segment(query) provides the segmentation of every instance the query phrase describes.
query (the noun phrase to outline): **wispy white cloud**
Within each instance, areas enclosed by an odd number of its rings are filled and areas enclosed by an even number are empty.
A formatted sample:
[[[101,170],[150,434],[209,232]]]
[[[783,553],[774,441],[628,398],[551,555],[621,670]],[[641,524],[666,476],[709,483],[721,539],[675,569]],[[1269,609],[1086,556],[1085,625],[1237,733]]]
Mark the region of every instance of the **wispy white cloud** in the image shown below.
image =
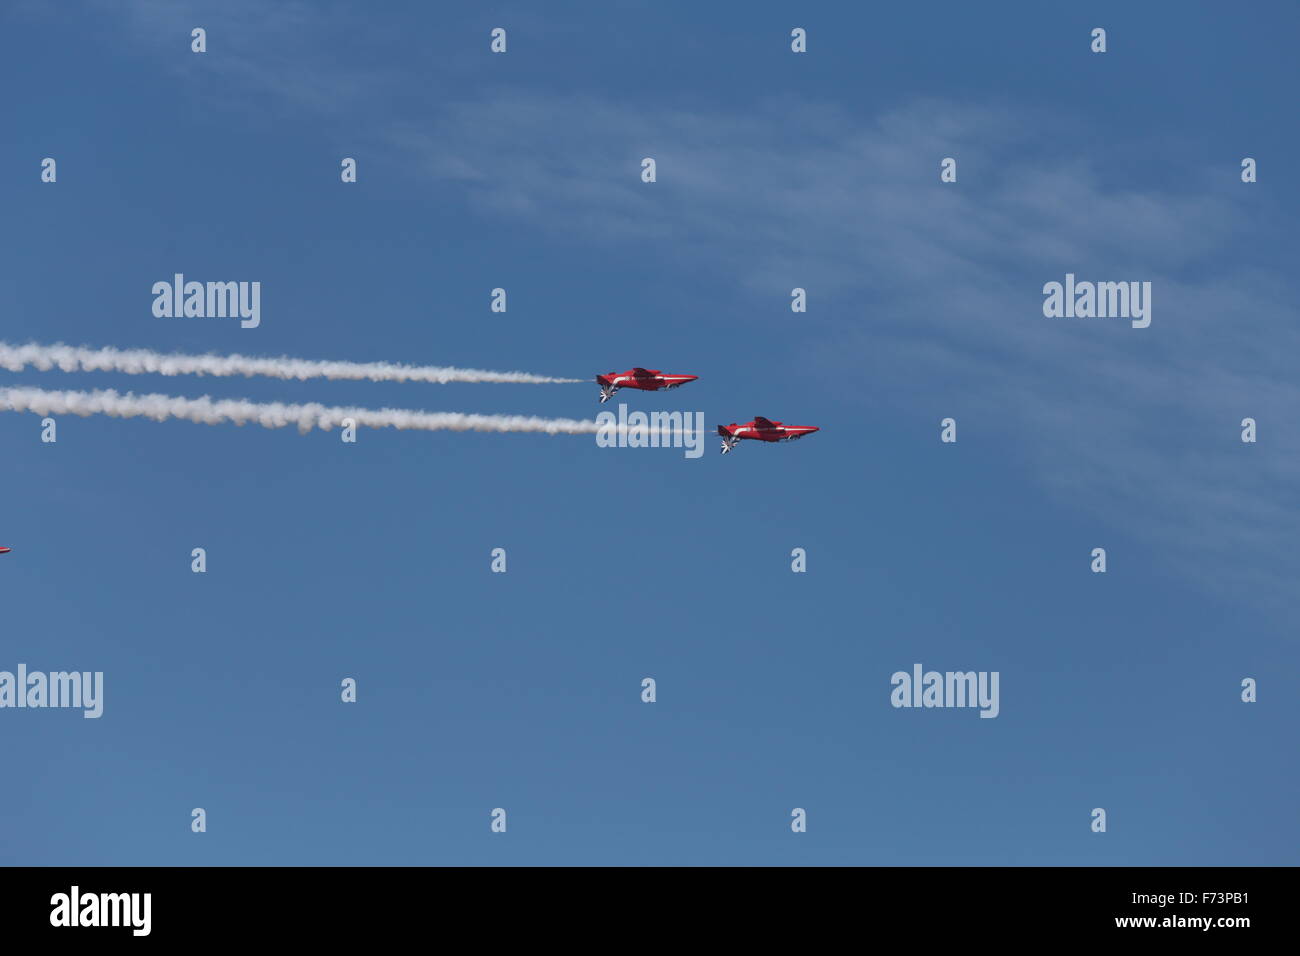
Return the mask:
[[[1068,125],[1051,117],[934,101],[916,102],[867,123],[829,106],[774,100],[747,113],[639,111],[599,99],[502,94],[449,108],[423,136],[402,136],[430,176],[458,183],[490,214],[526,222],[540,232],[585,230],[595,241],[652,241],[687,268],[697,261],[764,296],[785,296],[794,284],[811,289],[829,318],[799,317],[819,330],[810,360],[830,379],[853,377],[841,399],[903,409],[929,408],[973,420],[1059,498],[1092,514],[1100,526],[1134,534],[1168,567],[1234,590],[1286,593],[1300,565],[1289,544],[1300,532],[1290,493],[1300,460],[1281,427],[1300,400],[1290,358],[1300,346],[1294,284],[1270,266],[1243,261],[1232,249],[1248,235],[1277,225],[1248,205],[1232,168],[1202,175],[1198,189],[1119,188],[1072,151],[1051,149]],[[1054,320],[1043,317],[1041,286],[1067,272],[1098,280],[1150,280],[1154,287],[1154,324],[1140,331],[1119,320]],[[1267,423],[1266,445],[1244,446],[1238,424],[1246,415]],[[937,167],[942,156],[959,157],[959,184],[940,184]],[[659,183],[640,184],[636,165],[643,154],[658,159]]]

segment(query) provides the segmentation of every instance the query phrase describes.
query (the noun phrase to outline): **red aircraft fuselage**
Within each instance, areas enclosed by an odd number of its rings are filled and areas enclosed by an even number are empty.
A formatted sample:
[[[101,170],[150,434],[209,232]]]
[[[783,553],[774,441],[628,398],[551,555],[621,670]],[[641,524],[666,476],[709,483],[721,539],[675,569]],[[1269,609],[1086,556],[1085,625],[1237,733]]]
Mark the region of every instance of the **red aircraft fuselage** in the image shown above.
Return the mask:
[[[604,403],[620,388],[631,388],[650,391],[675,388],[692,381],[696,380],[699,376],[682,374],[669,374],[656,370],[649,370],[637,367],[622,373],[611,372],[596,376],[596,381],[601,390],[600,402]]]
[[[757,440],[767,442],[775,442],[795,440],[820,430],[818,426],[790,426],[778,421],[772,421],[762,417],[757,417],[753,420],[744,424],[718,425],[718,434],[723,438],[721,452],[725,454],[732,450],[740,440]]]
[[[0,554],[10,553],[12,549],[8,547],[0,547]]]

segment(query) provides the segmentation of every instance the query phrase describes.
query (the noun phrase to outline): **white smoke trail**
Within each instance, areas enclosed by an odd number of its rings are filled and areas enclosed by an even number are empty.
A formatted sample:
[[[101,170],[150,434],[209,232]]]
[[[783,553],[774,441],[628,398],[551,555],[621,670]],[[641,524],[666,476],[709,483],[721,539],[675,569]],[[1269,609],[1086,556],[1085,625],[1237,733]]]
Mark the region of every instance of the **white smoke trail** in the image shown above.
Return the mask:
[[[269,429],[295,425],[303,434],[314,428],[329,430],[350,417],[358,426],[399,429],[545,433],[550,434],[597,434],[603,427],[595,420],[555,419],[516,415],[492,415],[325,406],[320,404],[258,403],[240,399],[218,401],[206,396],[196,399],[154,394],[119,393],[113,390],[81,391],[52,391],[22,387],[0,387],[0,411],[34,412],[40,414],[106,415],[123,418],[144,417],[157,421],[180,419],[203,424],[244,423],[253,422]],[[613,430],[626,434],[647,432],[645,425],[616,425]]]
[[[12,387],[0,388],[0,410],[29,411],[39,414],[75,414],[83,417],[98,414],[124,418],[144,417],[157,421],[181,419],[203,424],[243,423],[253,422],[269,429],[295,425],[303,434],[316,427],[325,430],[341,425],[344,419],[352,418],[357,425],[374,428],[392,427],[398,429],[589,434],[600,430],[596,421],[511,415],[488,415],[391,409],[371,409],[327,406],[319,404],[258,403],[240,399],[185,398],[158,394],[120,394],[114,390],[78,391],[48,391],[34,388]]]
[[[33,344],[18,346],[0,343],[0,368],[18,372],[29,366],[44,371],[57,368],[63,371],[114,371],[133,375],[151,373],[166,375],[263,376],[284,379],[324,379],[438,383],[462,382],[530,384],[575,383],[586,380],[535,375],[529,373],[435,366],[415,366],[383,362],[318,361],[286,357],[258,358],[239,355],[201,355],[165,354],[143,349],[81,348],[60,344],[48,346]]]

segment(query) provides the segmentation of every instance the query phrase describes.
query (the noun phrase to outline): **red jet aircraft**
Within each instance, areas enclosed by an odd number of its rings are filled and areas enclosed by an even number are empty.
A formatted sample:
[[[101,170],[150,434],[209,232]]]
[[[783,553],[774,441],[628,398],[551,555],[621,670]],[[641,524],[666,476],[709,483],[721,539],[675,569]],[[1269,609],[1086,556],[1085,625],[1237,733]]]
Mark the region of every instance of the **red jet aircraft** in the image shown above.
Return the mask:
[[[0,546],[0,554],[10,553],[12,549],[8,547],[4,547]]]
[[[718,433],[722,438],[721,453],[725,454],[732,450],[740,440],[747,439],[774,442],[795,440],[820,430],[815,426],[789,426],[757,416],[753,421],[744,424],[718,425]]]
[[[649,370],[637,367],[623,373],[612,372],[596,376],[596,381],[600,386],[600,402],[605,403],[619,388],[632,388],[642,390],[672,389],[697,379],[698,375],[666,374],[656,370]]]

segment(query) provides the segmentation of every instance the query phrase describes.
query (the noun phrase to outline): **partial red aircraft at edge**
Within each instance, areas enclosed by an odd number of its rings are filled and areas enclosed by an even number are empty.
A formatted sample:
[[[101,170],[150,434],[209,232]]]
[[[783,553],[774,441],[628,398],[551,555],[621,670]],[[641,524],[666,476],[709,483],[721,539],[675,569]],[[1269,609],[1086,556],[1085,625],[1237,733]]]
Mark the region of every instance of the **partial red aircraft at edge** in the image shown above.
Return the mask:
[[[742,424],[718,425],[718,433],[722,438],[721,454],[727,454],[742,440],[756,440],[768,442],[775,442],[795,440],[820,430],[818,426],[799,426],[785,425],[781,422],[769,420],[760,416],[747,423]]]
[[[10,553],[12,549],[8,547],[0,546],[0,554]]]
[[[596,381],[600,386],[600,402],[604,403],[617,391],[622,388],[631,388],[641,390],[650,390],[671,389],[696,380],[699,376],[684,374],[667,374],[657,370],[650,370],[637,367],[622,373],[611,372],[596,376]]]

